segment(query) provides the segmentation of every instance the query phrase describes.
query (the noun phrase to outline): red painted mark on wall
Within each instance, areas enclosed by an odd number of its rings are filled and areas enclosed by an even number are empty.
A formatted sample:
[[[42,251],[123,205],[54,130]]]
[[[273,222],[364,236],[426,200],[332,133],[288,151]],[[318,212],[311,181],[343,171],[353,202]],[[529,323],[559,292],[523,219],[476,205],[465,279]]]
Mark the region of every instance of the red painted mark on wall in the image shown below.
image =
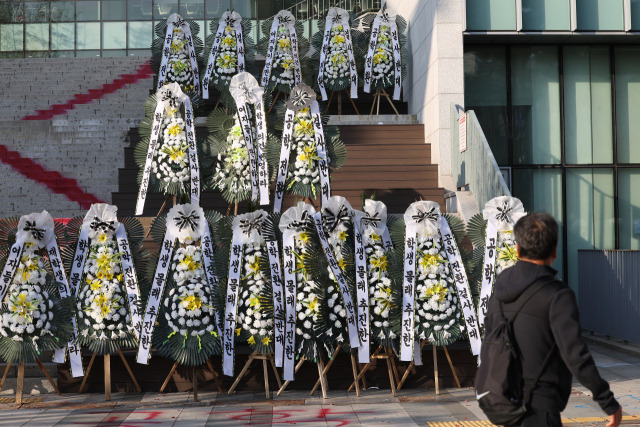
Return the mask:
[[[16,151],[11,151],[4,145],[0,145],[0,161],[8,165],[25,177],[35,181],[45,186],[55,193],[64,195],[70,200],[79,203],[82,209],[88,209],[94,203],[101,203],[101,200],[95,196],[82,190],[75,179],[65,177],[56,171],[48,170],[28,157],[24,157]]]
[[[139,66],[135,73],[131,74],[123,74],[109,83],[103,84],[100,88],[94,89],[89,89],[86,93],[76,94],[69,100],[62,104],[53,104],[50,108],[42,110],[36,110],[36,114],[24,116],[21,120],[48,120],[57,115],[64,114],[78,105],[87,104],[104,97],[105,95],[113,93],[123,88],[127,85],[152,77],[153,73],[148,61]]]

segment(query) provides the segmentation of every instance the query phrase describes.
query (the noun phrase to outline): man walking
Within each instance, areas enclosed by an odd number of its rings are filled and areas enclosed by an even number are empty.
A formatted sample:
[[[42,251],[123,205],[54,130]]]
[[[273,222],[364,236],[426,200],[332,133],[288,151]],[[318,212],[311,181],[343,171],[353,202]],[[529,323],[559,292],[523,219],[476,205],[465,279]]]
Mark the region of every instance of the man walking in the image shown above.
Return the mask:
[[[558,226],[554,218],[545,213],[530,213],[519,220],[514,228],[517,252],[520,259],[515,266],[505,270],[497,277],[493,296],[488,305],[485,336],[502,320],[501,305],[505,318],[511,319],[518,309],[522,306],[513,324],[513,332],[522,363],[522,375],[524,382],[524,395],[529,397],[526,414],[514,425],[523,427],[562,426],[560,414],[567,405],[571,389],[572,375],[592,392],[593,398],[610,418],[607,427],[616,427],[621,423],[622,411],[607,382],[603,380],[583,339],[575,293],[567,286],[554,278],[557,273],[551,266],[557,256]],[[540,372],[546,358],[548,362]],[[539,381],[534,380],[539,374]]]

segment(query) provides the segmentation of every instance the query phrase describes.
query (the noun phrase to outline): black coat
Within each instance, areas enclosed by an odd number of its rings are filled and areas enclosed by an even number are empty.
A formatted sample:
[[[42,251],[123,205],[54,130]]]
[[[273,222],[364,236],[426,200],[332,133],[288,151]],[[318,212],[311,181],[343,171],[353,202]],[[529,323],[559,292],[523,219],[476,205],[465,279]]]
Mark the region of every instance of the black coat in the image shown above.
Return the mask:
[[[532,388],[535,377],[547,354],[555,341],[558,347],[541,376],[537,386],[532,393],[531,406],[542,411],[557,413],[563,411],[567,404],[570,394],[573,376],[592,392],[593,398],[608,415],[614,414],[619,406],[606,381],[602,379],[587,346],[583,340],[576,298],[574,292],[559,280],[545,286],[533,296],[519,314],[514,323],[515,337],[521,353],[526,391]],[[500,311],[498,300],[503,303],[505,316],[509,319],[524,301],[517,298],[529,287],[553,280],[557,272],[550,267],[519,260],[516,265],[503,271],[496,279],[494,293],[489,302],[485,326],[487,332],[499,321]]]

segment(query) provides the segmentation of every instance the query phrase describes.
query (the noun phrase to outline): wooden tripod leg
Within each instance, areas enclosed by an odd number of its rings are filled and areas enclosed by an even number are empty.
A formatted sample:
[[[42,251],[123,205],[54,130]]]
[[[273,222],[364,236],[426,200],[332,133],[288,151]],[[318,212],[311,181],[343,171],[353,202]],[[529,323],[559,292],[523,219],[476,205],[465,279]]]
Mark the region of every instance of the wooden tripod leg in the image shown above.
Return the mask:
[[[164,201],[161,207],[156,216],[160,216],[164,210],[169,199],[170,201],[171,197],[169,196],[167,196]],[[148,237],[151,231],[151,227],[149,227],[149,229],[145,235],[145,237]]]
[[[265,388],[265,393],[266,399],[270,399],[269,381],[268,376],[268,370],[266,357],[262,359],[263,365],[263,369]]]
[[[353,375],[356,386],[355,391],[356,389],[356,396],[360,398],[360,389],[359,385],[357,369],[356,364],[356,360],[353,354],[351,354],[351,362]]]
[[[433,345],[433,349],[434,369],[434,373],[435,385],[436,395],[439,395],[439,382],[438,367],[437,356],[436,347],[437,346]]]
[[[4,373],[0,382],[0,392],[2,389],[7,376],[9,370],[11,365],[11,361],[9,361],[5,369]]]
[[[139,393],[143,392],[133,373],[121,350],[119,349],[118,348],[118,353],[130,377],[134,383],[135,386],[138,393]]]
[[[386,92],[385,90],[386,98],[391,105],[397,117],[398,115],[399,117],[399,113],[394,104],[392,99],[390,95],[386,94]]]
[[[275,104],[281,93],[282,92],[278,91],[271,105],[266,114],[269,114],[273,108]]]
[[[223,390],[219,381],[218,375],[217,374],[210,360],[207,360],[207,365],[209,369],[213,375],[214,381],[217,387],[218,391],[218,392],[222,393],[224,391]]]
[[[332,91],[327,104],[327,110],[331,104],[333,97],[335,93],[336,92]]]
[[[323,398],[324,399],[328,398],[327,397],[326,382],[326,378],[324,374],[323,373],[324,369],[324,365],[323,361],[319,358],[318,357],[317,367],[318,365],[319,378],[321,382],[321,387]]]
[[[376,100],[378,96],[378,91],[377,89],[374,95],[373,101],[370,113],[370,115],[373,115],[373,110],[374,112]]]
[[[389,377],[392,394],[395,398],[396,394],[396,388],[393,373],[393,371],[390,358],[392,357],[388,354],[386,358],[386,359],[388,370]]]
[[[237,217],[238,211],[238,202],[236,201],[234,205],[234,215],[236,215]]]
[[[24,362],[23,362],[19,364],[18,369],[17,377],[16,398],[16,402],[15,400],[16,405],[21,405],[22,403],[23,396],[24,376]]]
[[[395,356],[392,350],[390,348],[386,350],[389,358],[390,358],[393,370],[396,383],[397,385],[399,382],[399,376],[395,359]]]
[[[400,390],[402,387],[409,374],[415,365],[414,361],[411,361],[411,362],[404,373],[403,376],[398,384],[397,389],[398,390]]]
[[[178,364],[177,360],[173,365],[168,375],[162,385],[159,391],[161,393],[163,393],[168,383],[176,369],[178,365]]]
[[[193,378],[192,382],[193,394],[193,400],[194,402],[198,402],[198,385],[197,370],[195,366],[192,369]]]
[[[281,396],[280,395],[287,387],[291,381],[290,380],[286,380],[280,387],[277,393],[277,396]],[[294,373],[297,373],[300,368],[306,359],[302,356],[294,369]]]
[[[87,381],[93,365],[94,361],[96,357],[96,353],[94,352],[92,356],[88,365],[87,370],[85,374],[82,382],[79,389],[79,393],[82,393],[84,389],[85,385]]]
[[[355,104],[348,91],[349,90],[344,90],[347,91],[348,97],[355,111],[358,116],[360,115],[358,110]]]
[[[376,105],[376,115],[379,115],[379,111],[380,105],[381,96],[379,90],[378,91],[378,95]]]
[[[334,352],[331,357],[329,361],[325,366],[322,372],[322,377],[323,375],[326,379],[326,374],[330,368],[333,363],[334,360],[340,349],[340,347],[338,347]],[[320,385],[321,385],[321,376],[317,381],[311,391],[310,394],[312,396]]]
[[[446,346],[443,346],[445,353],[446,356],[451,369],[458,388],[461,388],[461,385],[455,369],[453,365],[448,351]]]
[[[44,374],[47,379],[50,383],[58,395],[62,395],[56,384],[53,380],[52,378],[39,359],[35,359],[38,366]]]
[[[239,383],[240,381],[246,373],[257,352],[257,349],[256,351],[250,355],[248,359],[240,373],[228,391],[228,395],[231,395]]]
[[[363,379],[363,384],[366,384],[364,380],[364,375],[369,368],[370,368],[371,362],[370,362],[366,364],[365,364],[363,368],[360,371],[360,372],[357,377],[357,380]],[[373,358],[379,353],[383,346],[379,346],[374,352],[371,356],[371,358]],[[346,392],[350,392],[356,384],[355,380],[350,386]]]
[[[282,383],[273,358],[273,356],[272,354],[269,358],[272,368],[274,372],[279,389],[282,388]]]
[[[111,373],[110,354],[108,353],[104,355],[104,371],[105,393],[105,400],[110,402],[111,398]]]
[[[230,203],[229,202],[228,207],[226,212],[226,216],[230,216],[229,215],[231,211],[232,204]]]

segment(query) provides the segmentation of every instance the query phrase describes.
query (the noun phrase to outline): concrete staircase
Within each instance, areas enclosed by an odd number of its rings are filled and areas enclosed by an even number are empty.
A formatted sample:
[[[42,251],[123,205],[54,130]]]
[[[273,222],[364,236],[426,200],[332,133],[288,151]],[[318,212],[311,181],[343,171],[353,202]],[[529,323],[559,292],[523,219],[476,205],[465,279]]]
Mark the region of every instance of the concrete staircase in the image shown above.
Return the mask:
[[[137,125],[144,114],[143,104],[152,86],[152,78],[143,78],[132,84],[126,84],[123,91],[111,86],[112,93],[98,93],[121,76],[135,73],[147,59],[138,57],[109,58],[94,58],[3,59],[0,76],[6,84],[0,102],[0,142],[9,150],[34,161],[49,171],[57,171],[64,177],[75,180],[75,186],[105,202],[111,202],[111,194],[117,187],[117,168],[123,164],[122,149],[126,146],[125,137],[130,127]],[[0,156],[3,162],[0,166],[0,175],[3,180],[0,195],[5,202],[0,207],[0,216],[20,215],[45,208],[56,217],[71,217],[83,213],[82,205],[63,194],[56,194],[40,182],[27,178],[8,163],[6,157]],[[54,116],[48,120],[20,120],[25,116],[37,114],[36,110],[46,110],[57,104],[66,104],[72,98],[77,103],[88,102],[81,105],[74,105],[63,114]],[[67,182],[57,186],[65,191]],[[41,174],[44,181],[50,178],[45,174]],[[87,102],[87,98],[99,98]]]

